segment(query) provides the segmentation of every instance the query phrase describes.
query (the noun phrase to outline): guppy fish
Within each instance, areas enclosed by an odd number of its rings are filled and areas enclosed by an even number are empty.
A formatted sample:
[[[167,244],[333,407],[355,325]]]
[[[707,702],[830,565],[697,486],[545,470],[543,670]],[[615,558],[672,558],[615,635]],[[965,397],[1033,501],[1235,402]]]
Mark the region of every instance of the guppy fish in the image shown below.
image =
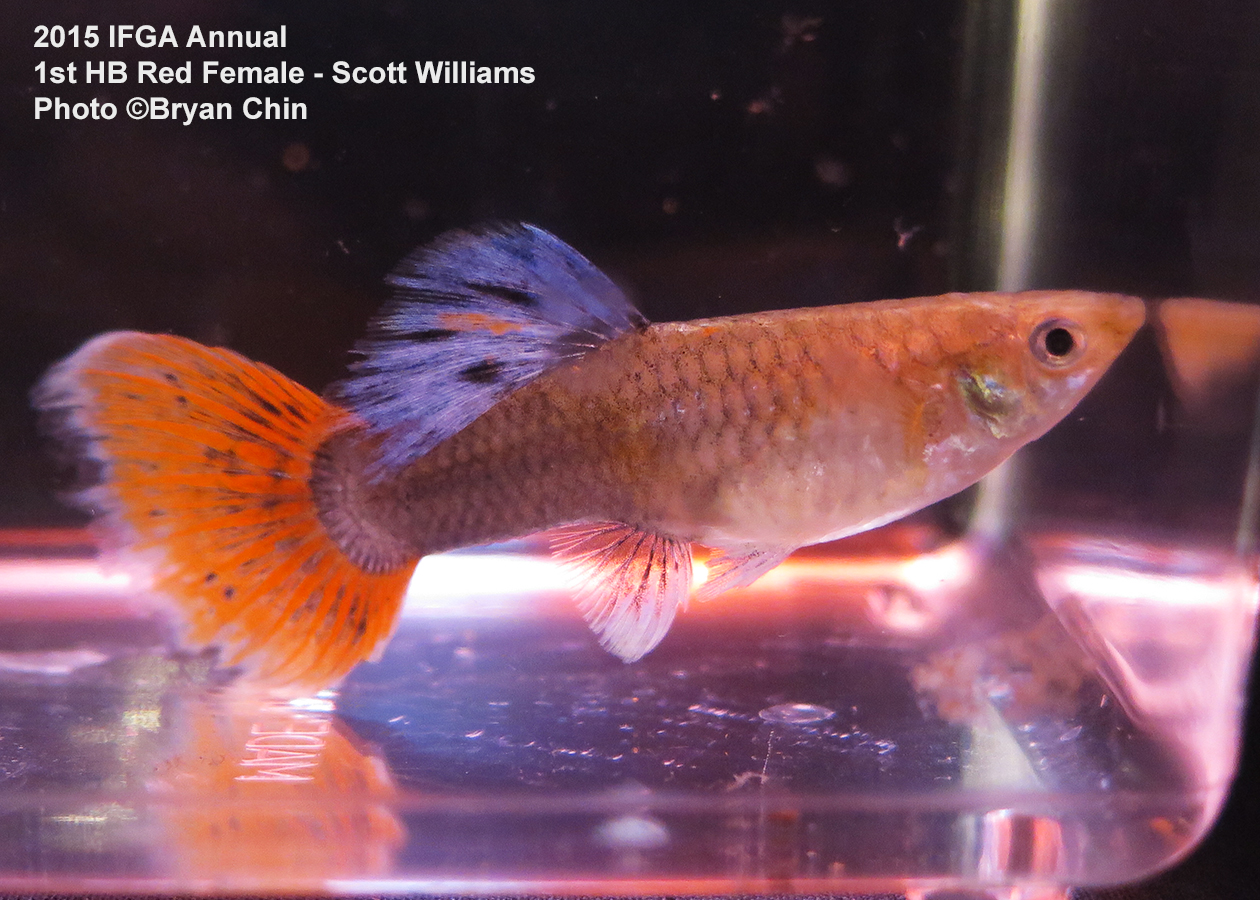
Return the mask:
[[[96,481],[77,500],[95,514],[105,550],[142,564],[154,590],[175,599],[193,645],[219,644],[263,680],[306,688],[332,683],[387,642],[414,566],[426,554],[551,530],[554,553],[580,577],[579,607],[605,647],[628,662],[640,658],[659,643],[691,593],[693,542],[714,550],[700,599],[751,583],[798,548],[877,527],[963,489],[1063,418],[1093,386],[1145,320],[1142,301],[1117,295],[1067,292],[965,294],[649,324],[610,280],[560,239],[532,226],[504,226],[477,232],[452,232],[408,258],[390,278],[396,292],[371,325],[349,377],[324,400],[261,363],[173,336],[118,332],[100,335],[48,371],[33,400]]]

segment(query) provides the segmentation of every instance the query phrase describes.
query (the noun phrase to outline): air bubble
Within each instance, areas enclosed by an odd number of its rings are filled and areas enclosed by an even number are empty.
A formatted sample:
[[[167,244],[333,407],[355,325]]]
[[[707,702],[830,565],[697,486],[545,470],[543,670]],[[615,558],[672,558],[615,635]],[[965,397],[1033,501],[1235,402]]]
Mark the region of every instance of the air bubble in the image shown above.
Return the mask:
[[[620,849],[645,850],[661,847],[669,843],[670,839],[669,830],[663,823],[651,816],[631,814],[627,814],[607,820],[596,830],[596,839],[604,845]]]
[[[786,703],[772,706],[759,711],[760,718],[768,722],[787,724],[812,724],[830,719],[835,716],[835,711],[824,706],[804,703]]]

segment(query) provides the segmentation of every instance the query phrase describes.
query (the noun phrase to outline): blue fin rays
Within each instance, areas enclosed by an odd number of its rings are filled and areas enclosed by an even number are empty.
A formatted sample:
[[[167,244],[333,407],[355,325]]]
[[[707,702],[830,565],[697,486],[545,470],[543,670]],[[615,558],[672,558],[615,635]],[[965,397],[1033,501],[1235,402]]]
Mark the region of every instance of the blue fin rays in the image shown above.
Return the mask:
[[[336,388],[335,397],[351,406],[382,437],[380,465],[388,469],[405,465],[472,422],[508,393],[563,362],[577,358],[613,338],[647,322],[616,286],[578,252],[547,232],[530,225],[506,225],[475,232],[451,231],[408,257],[388,279],[396,291],[370,325],[367,337],[356,346],[362,358],[350,366],[354,375]]]

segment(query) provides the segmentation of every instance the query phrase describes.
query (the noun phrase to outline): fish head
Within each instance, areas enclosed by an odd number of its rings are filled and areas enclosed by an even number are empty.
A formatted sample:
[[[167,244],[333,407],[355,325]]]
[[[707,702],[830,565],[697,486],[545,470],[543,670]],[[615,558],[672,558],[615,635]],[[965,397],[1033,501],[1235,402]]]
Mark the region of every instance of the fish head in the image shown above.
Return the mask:
[[[1069,413],[1104,374],[1145,321],[1145,305],[1138,297],[1073,291],[1040,291],[1020,293],[983,295],[972,334],[981,337],[955,354],[951,368],[959,402],[972,426],[1012,449],[1041,436]]]

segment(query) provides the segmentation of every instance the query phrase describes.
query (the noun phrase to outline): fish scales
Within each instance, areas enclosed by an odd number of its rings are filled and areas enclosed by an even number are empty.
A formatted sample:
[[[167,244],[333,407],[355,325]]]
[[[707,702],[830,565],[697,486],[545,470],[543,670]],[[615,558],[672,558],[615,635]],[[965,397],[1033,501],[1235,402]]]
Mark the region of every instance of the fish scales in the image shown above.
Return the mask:
[[[1009,334],[1012,318],[1001,303],[978,304],[970,297],[953,303],[876,303],[653,325],[610,342],[572,365],[564,366],[523,387],[384,484],[361,480],[344,502],[360,505],[359,517],[381,523],[392,539],[404,535],[408,552],[422,554],[514,537],[566,523],[606,519],[718,546],[801,545],[868,526],[953,492],[972,479],[971,468],[990,468],[1004,444],[972,447],[968,466],[933,475],[926,456],[952,422],[967,417],[960,401],[948,391],[953,357],[963,352],[982,360],[986,336]],[[371,447],[348,439],[337,464],[349,478],[366,470]]]
[[[750,467],[773,473],[799,462],[795,439],[810,415],[804,394],[817,395],[818,366],[806,365],[796,377],[767,365],[767,373],[731,371],[748,353],[744,337],[725,338],[672,326],[652,326],[643,332],[624,336],[577,363],[551,373],[522,388],[416,462],[388,486],[358,482],[364,517],[388,523],[389,532],[409,534],[412,546],[428,552],[514,536],[568,522],[600,518],[668,528],[687,538],[710,515],[706,508]],[[347,477],[362,471],[370,446],[346,439],[338,465]],[[768,346],[792,338],[774,334],[761,342]]]

